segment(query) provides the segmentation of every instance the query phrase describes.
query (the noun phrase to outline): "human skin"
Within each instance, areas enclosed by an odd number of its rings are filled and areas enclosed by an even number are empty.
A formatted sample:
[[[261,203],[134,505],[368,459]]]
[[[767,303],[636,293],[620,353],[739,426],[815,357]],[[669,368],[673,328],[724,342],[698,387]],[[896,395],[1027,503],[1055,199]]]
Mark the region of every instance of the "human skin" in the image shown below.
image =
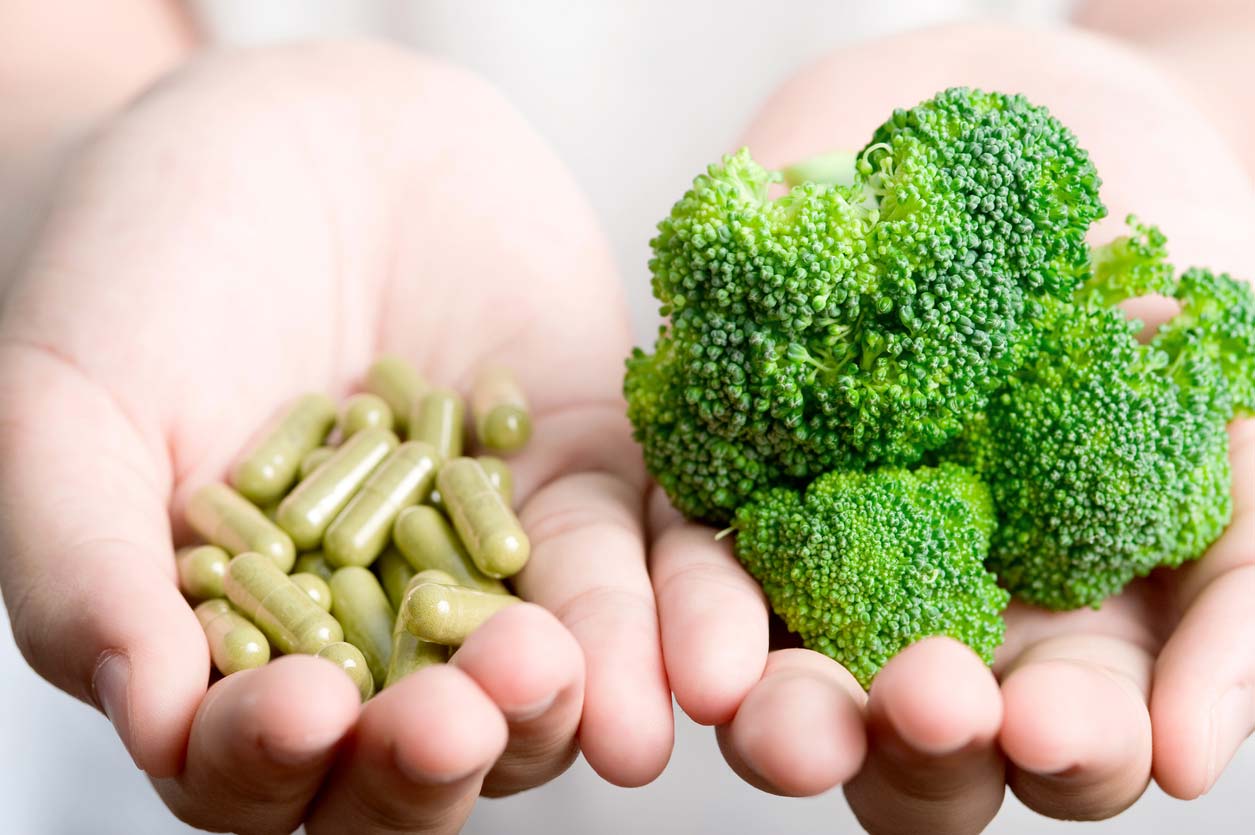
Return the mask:
[[[1232,426],[1235,516],[1227,532],[1199,562],[1137,582],[1098,609],[1054,614],[1016,603],[1009,609],[1007,639],[990,671],[964,646],[946,639],[925,639],[890,661],[865,695],[839,664],[815,652],[795,648],[769,651],[769,616],[762,593],[734,559],[730,541],[716,542],[711,530],[680,520],[659,495],[652,502],[651,571],[659,608],[667,670],[678,703],[695,721],[716,726],[720,746],[735,771],[759,788],[787,795],[812,795],[841,784],[858,819],[873,833],[977,833],[997,814],[1007,785],[1029,806],[1051,817],[1093,819],[1113,816],[1137,800],[1152,777],[1172,796],[1191,799],[1209,790],[1255,722],[1255,609],[1255,423]],[[833,148],[859,148],[893,105],[910,105],[948,86],[965,85],[1020,92],[1051,109],[1093,154],[1111,216],[1092,235],[1099,242],[1118,235],[1128,211],[1163,227],[1175,264],[1215,266],[1243,277],[1255,276],[1249,233],[1255,226],[1255,195],[1237,155],[1180,85],[1140,55],[1107,39],[1077,32],[962,26],[898,36],[838,51],[785,82],[753,120],[741,140],[767,167],[775,167]],[[1141,301],[1129,307],[1149,323],[1172,315],[1164,303]]]
[[[0,579],[18,646],[41,676],[107,714],[136,762],[177,816],[199,827],[245,832],[375,833],[456,831],[479,794],[501,795],[538,785],[564,771],[579,749],[601,776],[624,786],[648,782],[664,768],[672,743],[671,709],[642,540],[645,478],[617,389],[631,335],[617,277],[593,214],[552,152],[491,89],[464,71],[375,44],[331,44],[209,55],[168,76],[99,129],[63,175],[47,221],[10,289],[0,319]],[[535,431],[527,450],[513,459],[516,493],[534,551],[515,588],[529,602],[494,616],[446,665],[420,670],[361,707],[349,678],[323,660],[292,655],[208,685],[209,663],[204,634],[176,586],[173,547],[190,539],[181,516],[190,491],[226,474],[236,452],[284,401],[312,389],[345,396],[381,350],[407,357],[430,379],[466,391],[478,364],[503,363],[516,370],[532,403]]]

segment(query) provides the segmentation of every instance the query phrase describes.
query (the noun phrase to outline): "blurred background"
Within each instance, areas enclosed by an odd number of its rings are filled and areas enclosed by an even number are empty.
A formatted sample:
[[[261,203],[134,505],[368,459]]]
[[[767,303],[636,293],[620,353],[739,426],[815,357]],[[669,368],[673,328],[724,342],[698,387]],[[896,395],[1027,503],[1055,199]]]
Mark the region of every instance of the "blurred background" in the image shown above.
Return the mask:
[[[200,29],[215,43],[264,44],[321,36],[370,35],[386,37],[473,68],[498,86],[567,161],[603,220],[627,288],[638,340],[652,339],[657,318],[647,279],[648,242],[654,226],[696,173],[732,145],[765,96],[792,72],[837,45],[906,28],[979,17],[1057,25],[1074,11],[1067,0],[900,0],[877,2],[723,0],[719,2],[640,0],[631,3],[529,2],[332,2],[328,0],[201,0],[190,7]],[[21,660],[5,620],[0,635],[0,831],[17,835],[159,835],[190,832],[165,810],[101,716],[38,679]],[[696,726],[677,710],[677,746],[670,767],[657,782],[641,790],[621,790],[602,782],[582,761],[556,782],[514,798],[480,802],[465,831],[471,833],[659,833],[840,833],[861,831],[838,792],[803,801],[771,797],[744,785],[723,763],[710,730]],[[1192,832],[1241,833],[1254,831],[1255,746],[1247,745],[1208,797],[1188,804],[1172,800],[1153,787],[1133,809],[1113,821],[1085,825],[1095,835],[1151,835]],[[1038,817],[1010,796],[990,831],[996,833],[1055,833],[1077,827]],[[1149,0],[1141,6],[1150,15],[1166,0]]]

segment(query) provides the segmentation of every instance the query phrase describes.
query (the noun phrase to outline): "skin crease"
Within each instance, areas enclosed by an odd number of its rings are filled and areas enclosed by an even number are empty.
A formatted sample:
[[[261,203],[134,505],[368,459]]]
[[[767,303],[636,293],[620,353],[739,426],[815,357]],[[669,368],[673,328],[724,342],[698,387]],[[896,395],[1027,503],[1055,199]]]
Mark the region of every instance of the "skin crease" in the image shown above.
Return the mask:
[[[304,821],[309,833],[455,832],[479,793],[508,794],[545,782],[565,770],[579,749],[606,779],[625,786],[649,782],[665,766],[672,744],[672,717],[643,545],[644,476],[617,391],[630,336],[618,281],[594,217],[556,158],[498,95],[468,73],[380,45],[335,44],[211,55],[166,78],[101,129],[66,175],[46,226],[9,293],[0,325],[0,580],[18,644],[35,670],[68,692],[105,710],[171,810],[194,826],[243,832],[288,832]],[[224,476],[234,455],[283,401],[314,389],[345,397],[380,350],[407,356],[431,379],[465,392],[480,362],[507,363],[517,371],[534,409],[535,435],[526,451],[510,460],[533,554],[516,590],[541,606],[517,606],[493,618],[445,667],[424,669],[362,708],[348,678],[317,658],[293,657],[215,683],[206,694],[209,665],[204,636],[176,589],[172,547],[189,539],[180,515],[190,490]]]
[[[682,522],[655,502],[651,570],[658,599],[666,663],[677,701],[696,721],[716,725],[728,763],[752,784],[783,794],[814,794],[840,784],[860,821],[873,833],[977,833],[995,816],[1007,784],[1027,805],[1053,818],[1096,819],[1113,816],[1136,801],[1152,777],[1173,797],[1191,798],[1207,792],[1255,721],[1255,616],[1248,605],[1255,588],[1255,438],[1251,422],[1233,426],[1235,521],[1200,562],[1135,583],[1097,611],[1050,613],[1017,604],[1008,612],[1008,636],[992,672],[954,642],[933,638],[907,649],[885,667],[866,698],[831,685],[840,667],[814,652],[792,649],[769,654],[764,599],[732,556],[729,542],[714,543],[710,530]],[[1164,228],[1175,264],[1209,264],[1243,277],[1255,276],[1248,231],[1255,226],[1255,199],[1240,161],[1172,79],[1129,50],[1097,36],[1065,31],[1030,31],[988,26],[959,26],[898,36],[842,50],[801,71],[772,95],[741,139],[768,168],[835,148],[858,148],[888,113],[886,103],[910,105],[947,86],[964,85],[1023,92],[1072,127],[1099,167],[1110,216],[1094,233],[1094,241],[1110,240],[1131,210]],[[1164,303],[1140,302],[1130,307],[1150,322],[1172,315]],[[864,724],[835,721],[859,707]],[[809,716],[780,723],[794,704]],[[860,765],[849,754],[867,748]]]

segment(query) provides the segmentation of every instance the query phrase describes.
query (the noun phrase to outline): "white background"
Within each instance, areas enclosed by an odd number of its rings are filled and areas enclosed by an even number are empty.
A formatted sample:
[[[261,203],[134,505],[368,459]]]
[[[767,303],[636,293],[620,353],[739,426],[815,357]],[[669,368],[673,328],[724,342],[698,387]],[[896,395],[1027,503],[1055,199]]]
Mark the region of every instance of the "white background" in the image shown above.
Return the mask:
[[[650,339],[656,325],[645,265],[654,224],[698,171],[730,146],[765,95],[788,74],[836,44],[905,27],[981,14],[1049,21],[1060,14],[1061,3],[958,0],[891,2],[662,2],[388,2],[204,0],[197,7],[219,41],[261,44],[311,35],[382,34],[468,65],[494,81],[556,147],[580,179],[608,229],[628,292],[638,339]],[[170,818],[100,715],[51,688],[24,666],[5,623],[0,627],[0,832],[16,835],[161,835],[191,831]],[[513,799],[480,802],[466,831],[471,833],[667,835],[671,833],[842,833],[859,831],[839,792],[805,801],[774,798],[743,785],[722,763],[709,730],[695,726],[677,711],[677,748],[666,774],[644,790],[620,790],[601,782],[582,761],[551,785]],[[1253,832],[1255,746],[1247,746],[1208,798],[1189,804],[1172,801],[1153,787],[1134,809],[1113,821],[1084,827],[1096,835]],[[1039,818],[1010,797],[990,831],[997,833],[1061,833],[1078,827]]]

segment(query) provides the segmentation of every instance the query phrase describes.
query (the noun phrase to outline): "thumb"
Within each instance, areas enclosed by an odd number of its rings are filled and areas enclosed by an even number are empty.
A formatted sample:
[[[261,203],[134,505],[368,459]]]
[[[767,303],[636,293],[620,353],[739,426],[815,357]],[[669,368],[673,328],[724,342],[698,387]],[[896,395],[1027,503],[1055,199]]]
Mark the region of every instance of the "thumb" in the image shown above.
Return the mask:
[[[170,476],[158,450],[104,389],[87,378],[74,364],[45,349],[9,343],[0,348],[0,580],[16,643],[35,671],[64,691],[104,711],[139,767],[155,778],[179,773],[192,720],[207,686],[209,662],[206,643],[195,617],[175,587],[167,504]]]

